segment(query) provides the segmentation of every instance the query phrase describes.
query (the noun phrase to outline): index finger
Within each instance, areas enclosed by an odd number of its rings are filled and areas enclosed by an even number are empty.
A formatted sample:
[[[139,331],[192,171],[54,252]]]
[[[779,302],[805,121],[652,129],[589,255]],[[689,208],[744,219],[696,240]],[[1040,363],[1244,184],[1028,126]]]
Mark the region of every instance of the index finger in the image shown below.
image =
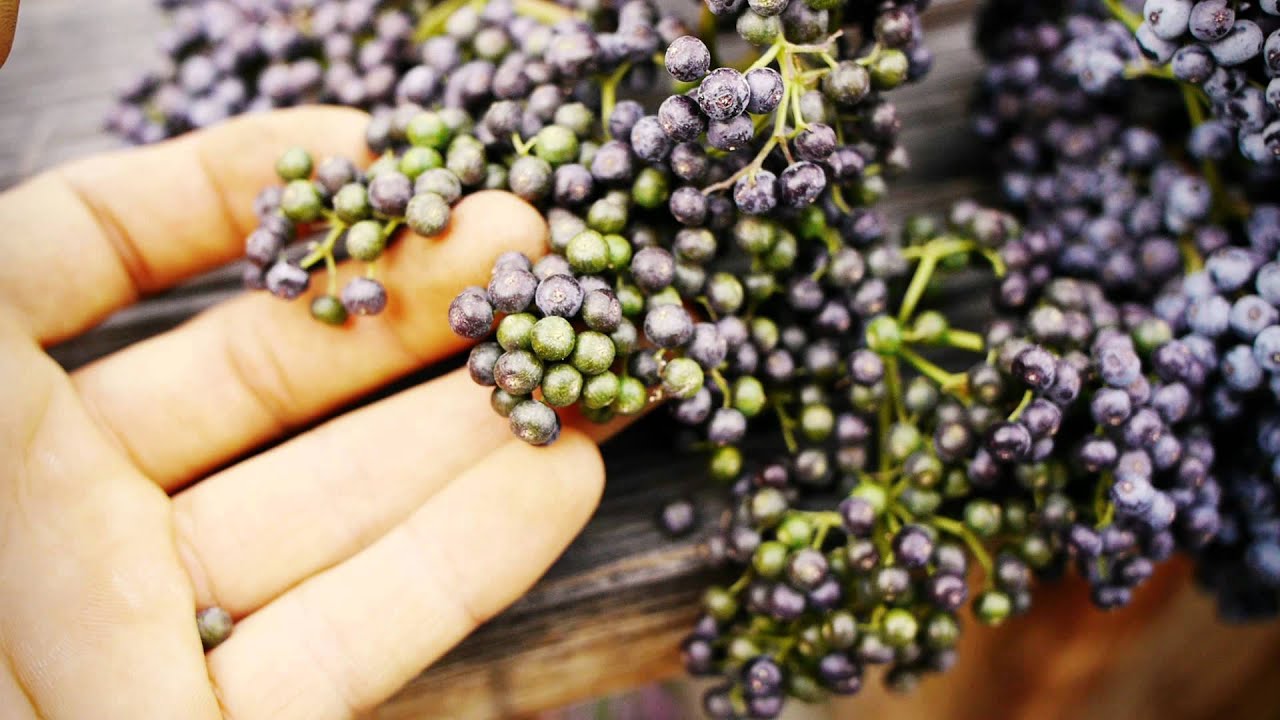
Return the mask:
[[[72,337],[142,295],[164,289],[189,276],[235,260],[243,251],[244,238],[256,224],[252,201],[261,189],[273,181],[274,158],[285,149],[299,145],[319,157],[342,155],[363,161],[367,154],[362,138],[368,115],[351,109],[313,107],[240,117],[221,126],[153,146],[96,156],[50,170],[0,196],[0,218],[6,262],[0,265],[0,301],[9,305],[27,322],[29,332],[46,345]]]

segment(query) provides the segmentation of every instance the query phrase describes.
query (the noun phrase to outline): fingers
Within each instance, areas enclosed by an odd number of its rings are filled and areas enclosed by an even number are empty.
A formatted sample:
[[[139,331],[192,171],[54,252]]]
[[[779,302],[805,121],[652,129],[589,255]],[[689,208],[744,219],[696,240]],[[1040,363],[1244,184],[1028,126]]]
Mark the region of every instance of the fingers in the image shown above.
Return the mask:
[[[11,49],[16,28],[19,0],[0,0],[0,68],[4,65]]]
[[[5,460],[0,479],[0,595],[5,600],[0,618],[0,647],[18,688],[0,684],[0,698],[23,694],[40,718],[219,718],[193,619],[193,599],[188,581],[173,549],[168,498],[133,468],[93,425],[57,365],[0,312],[0,373],[22,381],[6,385],[0,422],[0,454]],[[7,712],[16,712],[17,705],[4,704]]]
[[[251,114],[209,130],[150,147],[97,156],[49,171],[0,196],[0,227],[6,228],[2,242],[7,261],[0,265],[0,302],[6,303],[28,322],[28,332],[47,345],[73,336],[140,295],[162,289],[190,275],[230,262],[243,252],[244,237],[254,228],[253,200],[258,191],[275,181],[273,164],[277,154],[292,146],[306,147],[320,157],[339,154],[364,159],[363,132],[367,116],[355,110],[313,107],[266,114]]]
[[[242,622],[230,639],[209,655],[209,668],[230,716],[250,720],[257,717],[318,719],[344,717],[364,711],[382,701],[479,625],[514,600],[542,575],[589,517],[599,498],[604,470],[595,444],[576,431],[568,431],[550,448],[533,448],[513,439],[451,483],[401,525],[353,558],[307,581]]]
[[[305,299],[288,304],[261,293],[233,300],[172,331],[126,349],[75,373],[74,379],[85,399],[143,470],[168,490],[176,488],[295,426],[312,421],[406,373],[458,351],[466,343],[452,333],[446,319],[448,306],[462,286],[486,283],[491,262],[504,251],[517,250],[536,256],[545,251],[546,224],[532,207],[505,193],[481,192],[456,205],[449,232],[441,238],[428,239],[407,233],[379,263],[391,301],[382,315],[351,321],[341,329],[324,325],[309,317]]]
[[[238,617],[252,612],[297,583],[358,553],[407,517],[443,487],[513,439],[506,420],[495,414],[488,404],[489,389],[475,385],[465,370],[459,370],[340,418],[217,474],[174,496],[175,522],[180,551],[193,577],[198,606],[219,605]],[[623,422],[594,426],[578,418],[578,427],[596,443],[621,430]]]

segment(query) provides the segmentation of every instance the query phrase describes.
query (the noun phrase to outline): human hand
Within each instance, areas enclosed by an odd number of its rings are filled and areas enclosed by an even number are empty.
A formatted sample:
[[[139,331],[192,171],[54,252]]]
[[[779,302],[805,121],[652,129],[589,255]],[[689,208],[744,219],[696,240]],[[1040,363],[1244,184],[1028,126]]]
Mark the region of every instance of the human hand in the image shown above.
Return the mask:
[[[384,315],[336,330],[265,294],[237,297],[176,328],[67,375],[41,348],[74,336],[139,297],[236,258],[253,223],[252,198],[272,177],[271,157],[297,144],[317,155],[363,156],[361,112],[312,108],[248,117],[159,146],[89,159],[46,173],[0,196],[5,263],[0,266],[0,371],[6,379],[0,422],[0,711],[5,718],[328,718],[349,716],[373,707],[532,585],[586,522],[602,489],[603,469],[595,440],[569,424],[553,448],[533,448],[514,438],[462,370],[337,418],[255,455],[255,449],[322,418],[377,387],[463,348],[444,320],[448,303],[462,286],[483,281],[491,261],[503,250],[543,253],[546,228],[536,211],[508,194],[480,192],[457,205],[448,234],[429,240],[411,235],[391,248],[381,276],[393,298]],[[239,621],[228,641],[205,655],[193,620],[196,609],[218,605]]]

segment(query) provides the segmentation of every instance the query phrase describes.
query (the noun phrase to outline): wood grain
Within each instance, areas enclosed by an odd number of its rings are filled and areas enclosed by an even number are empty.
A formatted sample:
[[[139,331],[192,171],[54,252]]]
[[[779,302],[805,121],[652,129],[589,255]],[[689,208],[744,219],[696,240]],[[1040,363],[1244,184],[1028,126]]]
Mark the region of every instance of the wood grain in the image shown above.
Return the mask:
[[[720,491],[702,482],[700,459],[652,452],[652,444],[676,442],[663,424],[650,419],[605,449],[610,483],[596,518],[532,592],[465,642],[375,713],[386,719],[515,717],[679,673],[676,645],[696,612],[697,595],[716,575],[699,559],[697,538],[671,542],[656,531],[651,518],[663,500],[690,493],[705,501],[709,516],[718,511]],[[857,700],[832,706],[836,717],[971,718],[1263,718],[1280,716],[1275,684],[1280,678],[1280,628],[1273,624],[1261,630],[1224,629],[1213,619],[1210,604],[1189,586],[1184,569],[1175,568],[1133,608],[1112,616],[1088,611],[1077,585],[1041,594],[1047,607],[998,631],[968,631],[961,665],[945,678],[928,681],[913,698],[887,698],[877,685]],[[118,146],[98,130],[114,88],[151,55],[154,34],[164,22],[149,0],[34,0],[22,4],[17,43],[0,77],[0,188],[66,159]],[[984,188],[971,174],[983,164],[979,149],[966,135],[965,103],[979,64],[969,45],[971,0],[936,1],[925,18],[938,62],[927,82],[899,93],[906,145],[913,151],[914,167],[895,187],[887,207],[894,216],[941,207]],[[68,369],[169,328],[238,291],[236,267],[214,272],[120,312],[84,336],[51,351]],[[962,290],[953,299],[978,312],[981,295]],[[435,373],[426,371],[380,393],[386,394]]]

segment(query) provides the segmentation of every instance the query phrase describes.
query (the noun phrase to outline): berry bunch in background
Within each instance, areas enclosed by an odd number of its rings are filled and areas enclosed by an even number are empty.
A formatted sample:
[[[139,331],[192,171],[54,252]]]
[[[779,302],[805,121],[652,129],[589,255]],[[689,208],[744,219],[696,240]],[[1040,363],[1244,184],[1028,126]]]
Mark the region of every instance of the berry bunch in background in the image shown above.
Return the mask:
[[[711,718],[776,718],[786,699],[857,693],[877,665],[889,687],[904,690],[957,662],[956,642],[969,617],[990,625],[1033,611],[1033,587],[1071,572],[1086,580],[1099,609],[1122,608],[1175,552],[1191,556],[1226,619],[1257,619],[1280,613],[1280,150],[1280,17],[1274,2],[1073,0],[984,2],[976,42],[988,61],[969,110],[976,136],[990,148],[998,203],[961,202],[937,214],[892,219],[876,207],[909,162],[893,91],[926,76],[932,62],[921,20],[926,0],[706,0],[698,21],[649,0],[459,2],[193,0],[177,3],[173,70],[130,91],[112,126],[143,143],[245,110],[324,100],[371,109],[366,143],[378,159],[371,166],[289,150],[275,164],[282,183],[258,196],[259,227],[246,240],[246,284],[288,300],[307,297],[316,320],[340,327],[396,304],[377,277],[393,242],[441,242],[454,205],[478,190],[508,190],[537,209],[549,225],[549,252],[536,258],[513,252],[494,257],[487,284],[462,289],[447,311],[451,330],[474,343],[466,368],[515,435],[536,446],[556,442],[564,417],[599,422],[653,412],[694,435],[711,479],[728,487],[729,508],[707,528],[707,556],[738,574],[705,594],[705,612],[681,647],[690,673],[715,678],[704,699]],[[672,536],[694,531],[700,511],[683,499],[661,509],[660,522]],[[983,317],[957,305],[957,286],[990,294]],[[367,269],[339,288],[336,265],[349,257]]]

